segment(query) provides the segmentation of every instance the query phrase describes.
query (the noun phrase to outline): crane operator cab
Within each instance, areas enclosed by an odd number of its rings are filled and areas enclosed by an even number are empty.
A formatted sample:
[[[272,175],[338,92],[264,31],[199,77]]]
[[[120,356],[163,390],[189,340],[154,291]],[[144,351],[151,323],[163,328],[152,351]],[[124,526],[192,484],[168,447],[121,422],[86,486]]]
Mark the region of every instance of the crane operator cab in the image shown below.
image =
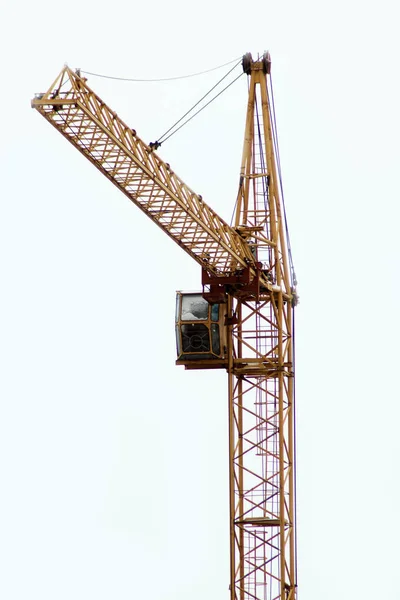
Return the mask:
[[[210,304],[203,298],[201,293],[187,293],[177,292],[176,299],[176,327],[177,365],[184,365],[186,369],[199,369],[222,368],[227,367],[227,354],[224,321],[226,306],[222,304]]]

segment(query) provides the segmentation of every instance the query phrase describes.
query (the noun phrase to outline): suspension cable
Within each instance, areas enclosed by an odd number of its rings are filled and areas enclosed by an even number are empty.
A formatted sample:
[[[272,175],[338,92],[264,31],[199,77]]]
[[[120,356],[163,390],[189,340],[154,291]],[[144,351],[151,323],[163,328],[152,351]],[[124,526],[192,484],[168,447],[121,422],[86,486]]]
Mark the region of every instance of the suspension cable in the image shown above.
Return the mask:
[[[193,111],[195,107],[199,105],[221,82],[238,66],[239,62],[237,62],[234,67],[229,70],[207,93],[197,102],[175,123],[162,135],[157,139],[158,143],[162,143],[163,138],[181,122],[189,113]]]
[[[288,250],[288,254],[291,273],[291,280],[292,286],[296,287],[297,283],[297,279],[295,273],[290,241],[289,231],[288,227],[286,211],[283,188],[282,176],[280,158],[279,147],[277,135],[276,113],[275,112],[274,98],[272,81],[272,77],[270,75],[271,100],[270,104],[272,109],[272,116],[273,126],[272,128],[274,145],[277,162],[279,180],[283,211]],[[267,85],[267,94],[269,95]]]
[[[163,142],[167,141],[173,135],[179,131],[182,127],[188,123],[196,116],[208,106],[234,83],[245,73],[240,73],[239,75],[222,90],[217,94],[188,119],[183,123],[175,130],[163,140]]]
[[[135,78],[131,78],[112,76],[95,73],[83,70],[80,71],[87,75],[114,80],[122,81],[139,82],[158,82],[178,80],[197,76],[205,74],[219,69],[238,61],[240,59],[236,58],[223,64],[210,69],[190,74],[165,78],[145,79]]]

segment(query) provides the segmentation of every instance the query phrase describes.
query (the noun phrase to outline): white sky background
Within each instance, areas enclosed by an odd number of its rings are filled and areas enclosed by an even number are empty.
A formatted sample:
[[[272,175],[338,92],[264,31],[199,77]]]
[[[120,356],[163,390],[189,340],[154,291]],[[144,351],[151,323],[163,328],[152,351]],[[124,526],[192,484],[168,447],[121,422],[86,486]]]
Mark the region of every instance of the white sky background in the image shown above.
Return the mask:
[[[228,599],[228,490],[226,376],[222,373],[189,373],[175,366],[174,314],[175,290],[200,288],[200,268],[149,221],[29,106],[33,94],[47,89],[66,61],[73,68],[119,76],[153,78],[187,74],[216,66],[248,52],[271,51],[286,204],[301,303],[297,311],[299,597],[308,600],[400,598],[397,588],[400,489],[399,476],[398,308],[399,135],[398,20],[396,2],[264,2],[258,3],[157,1],[151,4],[115,2],[3,2],[0,9],[2,73],[1,182],[1,256],[0,555],[0,597],[6,600],[128,600],[213,600]],[[225,219],[230,220],[238,182],[246,104],[245,76],[158,151],[162,158]],[[162,84],[117,83],[90,77],[89,84],[146,142],[156,139],[225,73],[227,68],[202,77]]]

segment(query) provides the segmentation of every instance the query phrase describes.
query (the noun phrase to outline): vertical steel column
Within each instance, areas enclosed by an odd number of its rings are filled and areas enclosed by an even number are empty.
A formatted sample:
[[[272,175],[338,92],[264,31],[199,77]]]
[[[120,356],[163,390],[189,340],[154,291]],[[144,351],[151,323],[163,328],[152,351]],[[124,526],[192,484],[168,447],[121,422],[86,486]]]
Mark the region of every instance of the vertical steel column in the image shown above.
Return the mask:
[[[252,62],[249,71],[249,94],[235,225],[245,241],[255,249],[257,260],[262,262],[264,272],[270,273],[274,287],[273,291],[267,289],[261,290],[259,298],[229,300],[229,317],[235,304],[236,310],[234,324],[229,326],[229,427],[230,462],[231,577],[231,600],[296,600],[296,555],[294,528],[295,503],[294,470],[293,355],[291,289],[285,234],[280,196],[265,63],[261,60]]]

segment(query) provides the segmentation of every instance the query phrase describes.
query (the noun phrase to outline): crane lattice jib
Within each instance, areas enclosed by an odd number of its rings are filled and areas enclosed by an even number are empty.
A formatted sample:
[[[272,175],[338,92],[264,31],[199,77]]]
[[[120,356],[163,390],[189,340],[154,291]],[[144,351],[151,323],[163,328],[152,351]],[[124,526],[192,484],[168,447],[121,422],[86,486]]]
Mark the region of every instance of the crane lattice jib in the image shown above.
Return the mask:
[[[161,160],[152,147],[146,144],[87,85],[86,80],[65,66],[46,94],[37,94],[32,101],[32,107],[36,109],[136,205],[202,266],[214,275],[223,276],[241,270],[254,262],[250,249],[241,236],[221,218],[171,170],[170,166]]]

